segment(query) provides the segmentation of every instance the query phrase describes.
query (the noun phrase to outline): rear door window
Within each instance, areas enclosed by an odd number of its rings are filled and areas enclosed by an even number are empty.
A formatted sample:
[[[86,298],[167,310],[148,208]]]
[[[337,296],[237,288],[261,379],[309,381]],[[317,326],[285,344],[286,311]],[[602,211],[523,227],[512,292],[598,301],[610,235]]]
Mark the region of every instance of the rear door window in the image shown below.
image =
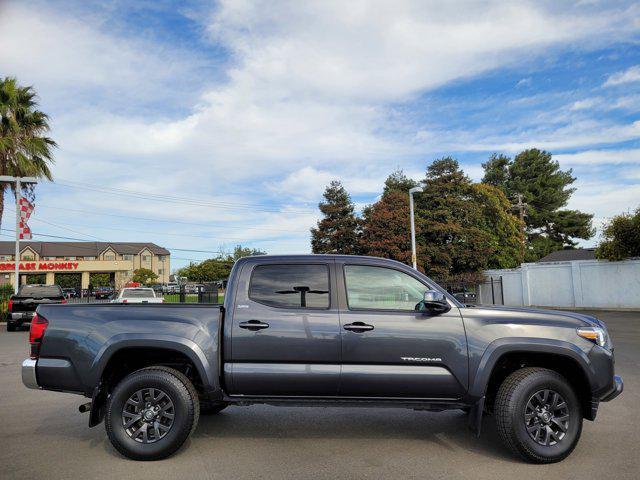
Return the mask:
[[[262,265],[255,268],[252,274],[249,289],[249,298],[259,303],[280,308],[328,309],[330,304],[329,295],[329,272],[328,265],[312,264],[287,264],[283,265]]]

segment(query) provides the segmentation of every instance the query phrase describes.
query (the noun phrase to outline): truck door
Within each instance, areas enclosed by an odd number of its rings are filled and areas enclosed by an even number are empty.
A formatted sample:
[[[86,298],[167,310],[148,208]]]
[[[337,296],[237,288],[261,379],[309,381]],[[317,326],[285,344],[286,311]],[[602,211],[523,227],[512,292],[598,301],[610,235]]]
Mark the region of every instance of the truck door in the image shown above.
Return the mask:
[[[465,394],[468,382],[468,370],[466,338],[462,319],[458,308],[454,306],[448,312],[437,315],[427,315],[416,310],[416,306],[423,298],[424,291],[431,288],[425,277],[407,268],[343,263],[336,261],[336,269],[339,277],[341,307],[340,314],[342,341],[342,368],[339,395],[349,396],[402,397],[448,399],[456,399]]]
[[[231,362],[225,363],[225,380],[229,393],[239,395],[289,395],[316,396],[337,394],[340,369],[340,329],[332,260],[318,261],[308,260],[300,262],[248,263],[243,267],[236,295],[231,335]]]

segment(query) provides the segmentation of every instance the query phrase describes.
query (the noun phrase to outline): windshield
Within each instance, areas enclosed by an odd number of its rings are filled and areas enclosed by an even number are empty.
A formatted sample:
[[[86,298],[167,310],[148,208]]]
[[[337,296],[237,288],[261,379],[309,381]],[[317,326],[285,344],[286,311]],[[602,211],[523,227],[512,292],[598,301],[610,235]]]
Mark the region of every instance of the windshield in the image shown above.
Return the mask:
[[[20,297],[42,298],[62,296],[62,291],[60,286],[56,285],[24,285],[19,288],[18,295]]]
[[[153,289],[147,288],[136,288],[134,289],[127,289],[123,290],[122,294],[122,298],[145,298],[151,297],[155,298],[155,295]]]

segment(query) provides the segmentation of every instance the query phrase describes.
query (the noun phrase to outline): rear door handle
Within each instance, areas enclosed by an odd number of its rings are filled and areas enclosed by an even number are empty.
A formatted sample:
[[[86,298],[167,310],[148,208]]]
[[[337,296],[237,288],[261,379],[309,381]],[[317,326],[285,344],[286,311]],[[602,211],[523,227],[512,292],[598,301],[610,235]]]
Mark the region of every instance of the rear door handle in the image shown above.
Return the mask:
[[[245,329],[252,331],[257,331],[263,329],[269,328],[269,324],[267,323],[262,322],[258,320],[252,320],[248,321],[239,323],[239,327]]]
[[[355,322],[353,323],[344,325],[343,328],[346,330],[351,331],[357,333],[368,331],[370,331],[374,329],[373,325],[366,324],[363,322]]]

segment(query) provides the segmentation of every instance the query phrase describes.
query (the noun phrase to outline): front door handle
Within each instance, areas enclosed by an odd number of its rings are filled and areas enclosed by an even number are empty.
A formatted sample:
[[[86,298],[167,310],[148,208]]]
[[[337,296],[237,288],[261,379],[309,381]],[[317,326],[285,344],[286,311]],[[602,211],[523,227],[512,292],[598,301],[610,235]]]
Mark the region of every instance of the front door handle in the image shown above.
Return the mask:
[[[355,322],[353,323],[344,325],[343,328],[346,330],[351,331],[357,333],[374,330],[374,326],[372,325],[367,324],[363,322]]]
[[[258,320],[252,320],[248,321],[239,323],[239,327],[245,329],[252,331],[257,331],[263,329],[269,328],[269,324],[267,323],[262,322]]]

